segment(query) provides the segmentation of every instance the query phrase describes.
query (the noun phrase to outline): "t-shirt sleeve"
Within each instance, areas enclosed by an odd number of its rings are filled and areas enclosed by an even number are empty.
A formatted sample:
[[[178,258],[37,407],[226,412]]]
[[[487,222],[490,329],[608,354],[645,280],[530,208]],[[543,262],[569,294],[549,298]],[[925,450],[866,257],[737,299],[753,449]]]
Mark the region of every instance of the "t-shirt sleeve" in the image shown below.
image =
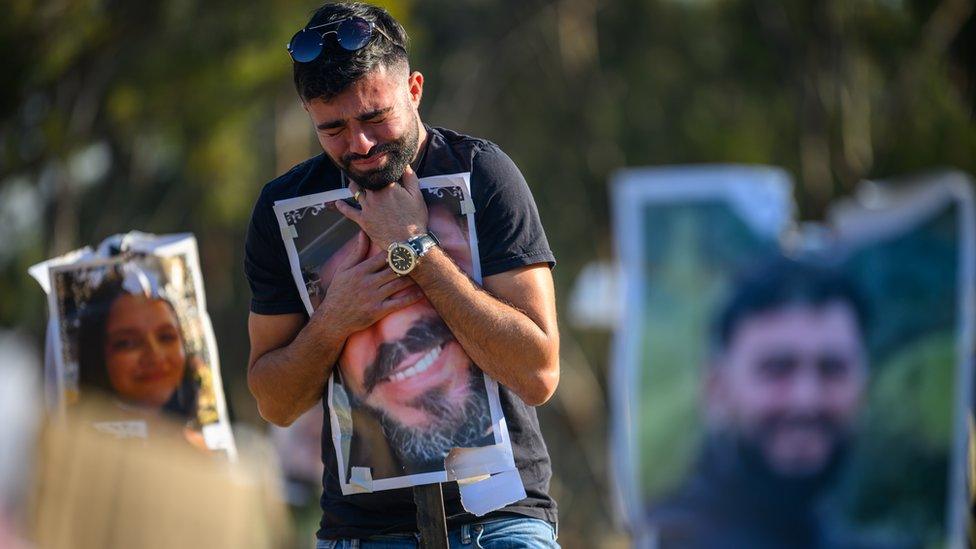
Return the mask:
[[[481,263],[482,276],[486,277],[519,267],[541,263],[547,263],[551,269],[555,264],[555,258],[550,249],[532,194],[521,172],[510,158],[494,144],[488,144],[474,156],[472,163],[471,181],[472,193],[476,207],[475,219]]]
[[[251,312],[266,315],[271,315],[306,312],[297,290],[275,216],[272,203],[263,192],[256,203],[247,232],[245,243],[244,271],[252,292],[250,307]]]

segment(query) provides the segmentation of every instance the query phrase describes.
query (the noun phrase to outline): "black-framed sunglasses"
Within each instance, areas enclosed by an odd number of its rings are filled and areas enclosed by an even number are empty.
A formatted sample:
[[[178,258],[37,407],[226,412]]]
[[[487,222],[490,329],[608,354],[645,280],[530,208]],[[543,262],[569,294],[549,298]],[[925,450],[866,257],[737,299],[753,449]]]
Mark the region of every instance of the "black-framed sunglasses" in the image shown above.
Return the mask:
[[[334,35],[337,44],[346,51],[356,51],[368,44],[375,30],[396,46],[402,47],[373,22],[358,16],[354,16],[318,25],[304,28],[296,33],[285,47],[294,61],[302,63],[310,62],[318,57],[323,51],[326,36]]]

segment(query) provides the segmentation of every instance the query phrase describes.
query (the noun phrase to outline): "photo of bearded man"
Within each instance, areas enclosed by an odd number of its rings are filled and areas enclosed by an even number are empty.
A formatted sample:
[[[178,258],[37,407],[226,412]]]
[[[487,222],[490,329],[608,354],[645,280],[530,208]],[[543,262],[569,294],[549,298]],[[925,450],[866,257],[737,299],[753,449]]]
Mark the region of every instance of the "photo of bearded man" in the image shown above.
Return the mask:
[[[330,403],[338,419],[343,440],[340,448],[345,466],[343,482],[348,484],[353,466],[369,468],[372,480],[443,471],[445,458],[452,449],[483,447],[496,442],[485,379],[426,298],[385,316],[373,325],[348,337],[333,375]],[[313,309],[324,298],[337,268],[345,262],[384,253],[330,204],[302,217],[296,224],[298,253],[305,284]],[[473,279],[475,270],[467,216],[461,213],[462,190],[454,186],[424,190],[429,212],[429,229],[449,256]]]

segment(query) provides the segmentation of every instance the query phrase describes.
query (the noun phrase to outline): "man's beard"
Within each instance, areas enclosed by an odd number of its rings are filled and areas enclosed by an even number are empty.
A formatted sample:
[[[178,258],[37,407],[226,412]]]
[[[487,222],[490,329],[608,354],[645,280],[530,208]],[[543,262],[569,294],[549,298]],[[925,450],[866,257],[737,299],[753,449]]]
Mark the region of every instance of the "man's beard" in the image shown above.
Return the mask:
[[[480,446],[484,445],[483,439],[490,434],[492,423],[483,377],[470,365],[468,395],[461,407],[451,401],[444,389],[434,389],[418,397],[411,405],[426,411],[433,421],[425,427],[407,426],[381,412],[380,419],[392,449],[403,462],[417,464],[443,461],[451,449]]]
[[[414,399],[408,406],[425,412],[431,421],[426,425],[415,427],[404,425],[384,411],[364,402],[375,388],[389,377],[406,356],[438,347],[442,348],[456,341],[441,318],[432,316],[415,323],[399,341],[380,344],[376,358],[364,371],[364,397],[349,396],[354,406],[364,407],[378,417],[392,449],[403,462],[417,464],[443,460],[452,448],[480,446],[491,431],[492,423],[483,375],[469,360],[465,370],[456,374],[468,376],[468,385],[460,389],[468,393],[463,403],[458,405],[456,396],[443,387],[433,388]]]
[[[368,190],[380,190],[393,182],[400,181],[406,168],[417,153],[419,145],[419,124],[415,117],[407,131],[399,138],[389,142],[375,145],[365,154],[348,153],[341,158],[341,165],[346,174],[361,187]],[[373,157],[388,152],[385,166],[363,173],[353,172],[352,161]]]
[[[764,440],[774,428],[782,428],[782,425],[773,426],[767,425],[762,428],[763,432],[750,434],[740,433],[733,434],[730,441],[734,447],[742,473],[748,478],[751,485],[758,492],[768,491],[777,493],[780,498],[785,498],[795,502],[808,501],[819,494],[836,480],[849,452],[851,435],[833,421],[823,418],[810,418],[801,420],[786,420],[795,421],[814,422],[832,434],[832,447],[820,467],[805,473],[788,474],[777,469],[766,455]]]

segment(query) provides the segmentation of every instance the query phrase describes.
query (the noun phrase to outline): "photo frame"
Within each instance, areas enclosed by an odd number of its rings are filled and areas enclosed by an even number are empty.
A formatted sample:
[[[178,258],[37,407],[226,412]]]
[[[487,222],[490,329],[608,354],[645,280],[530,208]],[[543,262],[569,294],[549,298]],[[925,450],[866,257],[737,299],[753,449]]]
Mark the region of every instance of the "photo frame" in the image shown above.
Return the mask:
[[[344,494],[379,491],[454,480],[467,481],[515,469],[508,432],[498,396],[498,383],[474,365],[430,304],[425,301],[389,315],[370,328],[351,335],[326,385],[325,399],[333,438],[332,443],[340,473],[340,486]],[[345,188],[276,202],[275,209],[297,290],[310,317],[326,295],[337,266],[353,246],[360,229],[335,209],[337,199],[355,205],[350,190]],[[475,220],[468,173],[421,178],[420,187],[428,206],[430,231],[437,236],[443,250],[477,283],[482,283]],[[369,255],[387,252],[374,247]]]
[[[864,338],[869,375],[850,428],[855,434],[841,470],[821,495],[846,531],[883,543],[962,544],[966,525],[966,460],[967,420],[972,404],[974,244],[972,181],[958,173],[898,182],[864,182],[852,199],[831,208],[826,225],[794,223],[791,180],[781,169],[737,166],[642,168],[620,172],[614,182],[615,231],[621,276],[623,316],[615,335],[611,389],[613,408],[611,451],[617,504],[639,546],[670,546],[660,527],[677,514],[688,519],[688,481],[705,479],[698,468],[712,435],[709,394],[718,310],[735,294],[741,275],[770,257],[802,257],[851,281],[863,297],[868,314]]]
[[[88,394],[104,394],[113,405],[91,423],[97,430],[122,438],[146,438],[152,436],[151,427],[159,411],[182,422],[184,436],[191,444],[236,458],[236,448],[228,418],[221,377],[216,343],[207,309],[195,238],[191,234],[157,235],[130,233],[107,238],[97,250],[86,248],[40,264],[30,270],[48,294],[49,324],[47,371],[48,393],[51,407],[63,414],[71,413],[75,404],[86,399]]]

